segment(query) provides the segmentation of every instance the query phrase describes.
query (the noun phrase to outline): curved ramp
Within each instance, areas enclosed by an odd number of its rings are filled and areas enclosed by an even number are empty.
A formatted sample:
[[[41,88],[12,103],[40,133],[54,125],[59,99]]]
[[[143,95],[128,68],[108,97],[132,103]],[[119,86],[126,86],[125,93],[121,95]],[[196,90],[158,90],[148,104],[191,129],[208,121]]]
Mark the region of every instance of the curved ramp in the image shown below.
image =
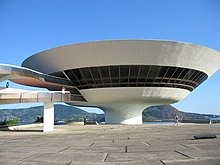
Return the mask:
[[[3,81],[8,80],[21,84],[31,86],[46,88],[53,91],[53,92],[39,92],[29,91],[17,92],[18,90],[13,89],[13,91],[9,93],[9,90],[5,91],[5,94],[1,89],[0,94],[1,94],[0,99],[0,104],[22,103],[29,102],[49,102],[53,101],[55,102],[76,101],[81,101],[86,102],[86,100],[85,99],[71,81],[66,78],[64,78],[48,75],[28,68],[11,65],[5,64],[0,64],[0,82]],[[62,89],[62,87],[65,87],[68,92],[69,90],[71,94],[66,95],[66,93],[62,95],[61,94],[60,92],[54,92],[54,90],[58,91]]]
[[[62,78],[45,74],[28,68],[11,65],[5,64],[0,64],[0,81],[9,80],[13,81],[14,82],[20,83],[24,85],[34,86],[46,88],[49,87],[53,88],[59,86],[61,90],[63,88],[61,87],[74,88],[75,88],[71,81],[65,78]]]

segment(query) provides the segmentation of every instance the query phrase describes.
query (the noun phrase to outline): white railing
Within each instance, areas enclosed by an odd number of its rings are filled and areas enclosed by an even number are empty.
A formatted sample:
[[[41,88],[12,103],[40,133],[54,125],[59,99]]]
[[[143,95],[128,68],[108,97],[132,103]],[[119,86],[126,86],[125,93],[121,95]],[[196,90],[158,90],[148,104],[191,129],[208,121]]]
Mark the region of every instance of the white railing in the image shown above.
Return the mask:
[[[77,101],[83,101],[79,98],[83,97],[81,95],[73,94],[72,94],[68,91],[27,91],[27,92],[9,93],[0,93],[0,104],[20,103],[35,102],[60,102]]]

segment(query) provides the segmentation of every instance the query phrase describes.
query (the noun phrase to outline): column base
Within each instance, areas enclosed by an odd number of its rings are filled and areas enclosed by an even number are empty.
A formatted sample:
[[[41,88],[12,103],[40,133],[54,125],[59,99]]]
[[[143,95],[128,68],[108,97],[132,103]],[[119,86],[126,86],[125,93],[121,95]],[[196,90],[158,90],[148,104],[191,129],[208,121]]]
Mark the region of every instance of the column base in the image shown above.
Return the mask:
[[[103,110],[105,111],[105,123],[108,124],[143,124],[142,115],[143,110],[147,107],[146,105],[134,104],[112,104],[114,105],[105,106]]]

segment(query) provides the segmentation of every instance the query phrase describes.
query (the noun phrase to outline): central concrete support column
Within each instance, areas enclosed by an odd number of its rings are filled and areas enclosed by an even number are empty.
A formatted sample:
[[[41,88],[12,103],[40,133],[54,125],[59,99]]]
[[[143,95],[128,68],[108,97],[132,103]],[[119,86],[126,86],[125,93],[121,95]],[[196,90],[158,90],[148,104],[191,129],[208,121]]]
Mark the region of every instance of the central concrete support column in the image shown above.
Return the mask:
[[[111,104],[113,105],[105,106],[103,110],[105,111],[105,123],[108,124],[143,124],[142,117],[142,111],[147,107],[146,105],[134,104]]]
[[[49,132],[54,131],[54,103],[52,102],[50,103],[46,103],[45,101],[44,106],[44,114],[43,123],[44,121],[43,128],[43,132]]]

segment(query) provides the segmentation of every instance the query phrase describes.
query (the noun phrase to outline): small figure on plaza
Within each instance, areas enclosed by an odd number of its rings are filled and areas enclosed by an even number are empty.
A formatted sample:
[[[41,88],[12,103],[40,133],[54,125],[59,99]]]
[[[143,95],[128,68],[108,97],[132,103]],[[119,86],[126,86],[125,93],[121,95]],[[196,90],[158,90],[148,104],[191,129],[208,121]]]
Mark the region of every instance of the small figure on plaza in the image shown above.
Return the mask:
[[[9,88],[9,82],[6,83],[6,88]]]
[[[65,87],[63,87],[62,90],[62,94],[65,94]]]
[[[86,122],[88,121],[86,120],[88,119],[84,118],[83,117],[84,125],[88,124]]]
[[[175,114],[174,121],[174,126],[175,124],[178,125],[178,122],[179,118],[177,114]]]

